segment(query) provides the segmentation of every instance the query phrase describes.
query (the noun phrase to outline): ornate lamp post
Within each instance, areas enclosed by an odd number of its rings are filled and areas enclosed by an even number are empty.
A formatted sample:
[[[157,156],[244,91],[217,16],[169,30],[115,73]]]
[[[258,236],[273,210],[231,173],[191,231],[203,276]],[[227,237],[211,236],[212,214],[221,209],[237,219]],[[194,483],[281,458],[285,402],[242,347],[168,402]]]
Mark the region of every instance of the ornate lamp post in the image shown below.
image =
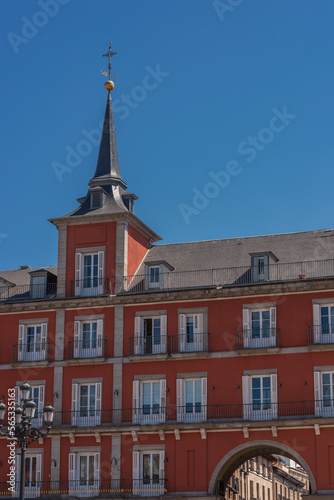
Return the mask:
[[[9,424],[7,430],[1,430],[7,407],[3,402],[0,402],[0,433],[8,438],[21,448],[20,495],[20,500],[24,500],[25,478],[25,453],[27,448],[35,441],[48,435],[52,427],[54,410],[53,406],[49,404],[45,406],[43,410],[44,414],[44,423],[45,431],[32,427],[32,421],[34,417],[36,408],[36,403],[31,399],[29,399],[31,387],[26,381],[19,387],[21,405],[16,405],[15,410],[15,425],[13,419],[9,419]]]

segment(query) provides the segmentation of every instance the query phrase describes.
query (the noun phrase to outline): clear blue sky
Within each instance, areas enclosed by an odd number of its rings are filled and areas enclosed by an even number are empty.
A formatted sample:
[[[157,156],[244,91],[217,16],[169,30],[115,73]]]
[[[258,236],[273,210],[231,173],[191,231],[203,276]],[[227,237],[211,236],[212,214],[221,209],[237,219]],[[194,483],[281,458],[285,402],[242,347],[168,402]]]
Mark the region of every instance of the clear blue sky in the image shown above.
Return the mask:
[[[57,260],[57,230],[46,219],[63,215],[77,207],[76,199],[86,194],[89,181],[95,170],[98,148],[90,143],[73,168],[66,160],[67,148],[78,150],[86,139],[83,131],[92,132],[103,118],[107,96],[100,70],[106,69],[106,58],[102,58],[111,39],[118,54],[113,59],[113,72],[116,76],[113,96],[121,172],[131,191],[137,195],[136,214],[159,234],[165,243],[309,230],[333,227],[334,140],[333,0],[222,0],[216,4],[211,0],[39,0],[1,1],[1,124],[1,170],[0,269],[13,269],[23,265],[34,267],[55,264]],[[57,161],[69,169],[57,177],[53,167]],[[220,185],[211,177],[219,171]],[[160,69],[162,76],[147,76]]]

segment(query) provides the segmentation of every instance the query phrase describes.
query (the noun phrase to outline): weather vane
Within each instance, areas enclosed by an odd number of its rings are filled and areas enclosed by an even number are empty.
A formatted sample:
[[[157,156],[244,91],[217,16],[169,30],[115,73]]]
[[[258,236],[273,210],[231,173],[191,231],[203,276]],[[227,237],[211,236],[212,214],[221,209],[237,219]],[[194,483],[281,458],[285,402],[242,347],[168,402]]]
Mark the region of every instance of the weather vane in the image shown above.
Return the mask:
[[[103,54],[103,57],[108,57],[109,61],[108,68],[108,73],[104,71],[101,71],[101,74],[109,77],[109,79],[105,84],[105,86],[106,90],[110,91],[113,90],[114,86],[114,82],[111,81],[111,76],[115,77],[115,75],[112,75],[111,72],[111,57],[117,54],[117,52],[113,52],[111,49],[111,40],[110,42],[108,52],[105,54]]]

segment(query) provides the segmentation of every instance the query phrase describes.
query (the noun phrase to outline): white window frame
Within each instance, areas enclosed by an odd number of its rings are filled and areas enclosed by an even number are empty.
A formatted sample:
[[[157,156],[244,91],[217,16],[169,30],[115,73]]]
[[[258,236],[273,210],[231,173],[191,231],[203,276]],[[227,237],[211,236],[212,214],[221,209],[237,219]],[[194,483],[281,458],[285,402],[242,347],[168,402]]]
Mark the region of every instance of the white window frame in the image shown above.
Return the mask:
[[[90,193],[90,208],[91,210],[99,208],[103,207],[102,206],[102,191],[94,191]],[[99,198],[98,204],[94,204],[94,197],[96,196],[100,197]]]
[[[86,427],[89,426],[96,426],[101,425],[102,401],[102,382],[87,381],[83,381],[79,383],[72,383],[72,416],[71,420],[72,426]],[[85,386],[90,387],[95,386],[95,406],[93,415],[89,415],[90,411],[89,400],[89,390],[87,396],[88,400],[87,413],[89,414],[86,416],[80,416],[80,389]]]
[[[26,471],[27,469],[27,460],[36,458],[36,484],[32,485],[31,473],[28,475],[30,476],[29,483],[24,489],[25,495],[30,498],[39,497],[41,493],[42,479],[42,464],[43,454],[37,450],[28,450],[25,455],[26,465]],[[20,486],[21,460],[21,455],[17,454],[15,458],[16,460],[15,469],[16,483],[17,489],[13,496],[18,497],[19,496]]]
[[[244,420],[256,420],[254,421],[271,420],[276,419],[278,414],[277,395],[277,373],[254,373],[250,375],[244,375],[242,378],[243,408]],[[260,409],[254,409],[252,390],[252,380],[259,377],[261,381],[260,387],[261,395]],[[264,408],[263,397],[263,379],[266,377],[270,378],[270,389],[271,393],[270,408]]]
[[[244,307],[243,310],[243,347],[252,349],[253,348],[262,348],[275,347],[276,345],[277,328],[276,327],[276,307],[262,307],[260,306],[255,308],[251,307],[250,308]],[[252,318],[252,314],[259,311],[261,319],[262,312],[269,312],[269,337],[263,337],[263,328],[260,329],[260,337],[258,338],[253,337]],[[262,324],[262,319],[261,320],[261,326]]]
[[[326,418],[334,417],[334,366],[333,369],[328,369],[319,371],[317,370],[314,371],[314,390],[315,408],[315,412],[316,416],[320,416]],[[324,375],[330,375],[331,382],[330,383],[330,405],[324,405],[324,401],[323,378]]]
[[[160,315],[152,313],[152,315],[136,315],[135,320],[135,325],[134,330],[135,334],[134,339],[134,355],[145,354],[163,354],[167,353],[167,314],[160,314]],[[151,319],[152,321],[152,336],[148,337],[150,339],[151,345],[149,349],[152,352],[147,352],[149,345],[145,337],[144,332],[144,321]],[[154,339],[153,330],[153,321],[156,319],[160,319],[160,343],[155,343]]]
[[[88,249],[80,251],[77,250],[75,256],[75,296],[94,296],[104,294],[106,290],[105,283],[105,250]],[[93,276],[88,279],[92,280],[89,282],[94,285],[96,279],[97,286],[84,286],[85,282],[84,271],[84,267],[85,257],[91,256],[93,259],[96,254],[97,256],[97,276],[95,277]],[[92,263],[92,268],[94,265]]]
[[[334,324],[330,323],[329,325],[322,325],[322,321],[321,308],[324,307],[330,308],[333,307],[334,309],[334,302],[329,302],[327,303],[313,303],[313,342],[321,344],[330,344],[334,343]],[[326,326],[329,328],[324,328]]]
[[[73,452],[69,453],[69,494],[80,497],[90,497],[99,495],[100,481],[100,452],[96,452],[92,450],[92,451]],[[88,484],[84,485],[80,485],[80,457],[85,457],[94,456],[94,484],[90,485]]]
[[[204,313],[179,313],[179,352],[199,352],[203,351],[204,345]],[[191,337],[187,330],[187,318],[191,317],[193,318],[193,332]]]
[[[104,320],[92,318],[92,319],[79,320],[75,320],[74,325],[74,333],[73,354],[73,358],[86,358],[101,357],[103,354],[104,330]],[[94,323],[96,323],[96,338],[95,343],[96,347],[92,347],[84,348],[84,324],[90,324],[90,336],[89,343],[93,345],[93,340],[91,336],[92,332],[92,328]]]
[[[145,449],[138,451],[133,451],[133,494],[140,496],[162,496],[164,493],[165,465],[165,450],[150,448],[152,449]],[[159,478],[155,484],[151,480],[150,484],[144,484],[144,480],[143,475],[144,469],[143,465],[144,455],[159,455]]]
[[[31,289],[30,294],[31,298],[35,299],[38,298],[44,298],[46,295],[47,277],[48,276],[45,275],[41,276],[31,276]]]
[[[33,323],[29,322],[25,323],[20,323],[19,328],[17,361],[41,361],[46,360],[47,350],[47,334],[48,326],[47,322],[39,322],[37,321]],[[35,328],[33,347],[34,346],[33,350],[28,351],[28,328]],[[40,342],[35,342],[36,336],[36,328],[40,328]]]
[[[145,425],[161,423],[165,422],[166,418],[166,378],[159,379],[155,379],[154,378],[147,380],[133,380],[133,423]],[[143,388],[144,384],[152,384],[155,383],[160,383],[160,401],[159,408],[158,412],[154,412],[151,407],[149,413],[144,409],[144,405]]]
[[[207,378],[194,376],[195,377],[183,378],[177,378],[176,382],[177,400],[177,421],[180,422],[192,423],[193,422],[205,422],[207,419]],[[201,387],[201,411],[195,411],[197,410],[191,412],[187,411],[186,398],[186,383],[191,382],[195,383],[196,381],[200,381]],[[193,402],[193,408],[196,409],[196,402]]]
[[[149,266],[148,267],[148,288],[160,288],[161,284],[161,266],[159,265],[151,265]],[[151,281],[152,276],[151,272],[154,271],[155,271],[153,276],[156,277],[156,270],[158,271],[157,274],[157,281],[155,280]]]

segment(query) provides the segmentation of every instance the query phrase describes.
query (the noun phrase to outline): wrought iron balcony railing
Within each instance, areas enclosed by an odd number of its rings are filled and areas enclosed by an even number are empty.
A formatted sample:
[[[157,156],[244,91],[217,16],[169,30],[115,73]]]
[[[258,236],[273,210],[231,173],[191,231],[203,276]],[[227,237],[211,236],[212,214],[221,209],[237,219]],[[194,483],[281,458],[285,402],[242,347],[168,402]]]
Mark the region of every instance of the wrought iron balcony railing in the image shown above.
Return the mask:
[[[170,349],[170,354],[179,353],[207,352],[209,352],[209,333],[203,332],[204,333],[180,334],[171,336]]]
[[[253,349],[260,348],[279,347],[279,328],[265,328],[263,329],[245,329],[237,331],[237,349]]]
[[[80,359],[89,358],[102,357],[102,358],[106,356],[107,339],[87,339],[79,341],[77,340],[67,342],[67,359]]]
[[[61,497],[59,495],[67,495],[73,497],[89,498],[98,496],[111,497],[140,496],[159,496],[164,495],[167,491],[167,480],[158,478],[154,479],[115,479],[109,478],[107,479],[100,479],[47,481],[27,480],[25,490],[25,498],[35,498],[43,496]],[[0,497],[5,498],[19,498],[20,483],[16,481],[14,487],[7,482],[0,482]]]
[[[146,405],[141,408],[114,410],[85,410],[54,412],[54,428],[75,426],[79,427],[106,426],[139,425],[154,425],[162,423],[170,424],[181,423],[223,422],[252,421],[262,421],[317,418],[334,418],[334,399],[325,399],[317,401],[312,400],[306,401],[271,403],[231,404],[202,405],[201,403],[192,403],[182,406],[173,406],[161,407],[157,405],[150,406]]]
[[[308,345],[325,344],[334,344],[334,324],[329,324],[327,325],[316,325],[308,326]]]
[[[205,332],[206,333],[200,333],[172,335],[160,335],[145,337],[131,337],[129,340],[129,355],[139,355],[162,354],[188,353],[199,352],[209,352],[209,334]]]
[[[45,284],[25,285],[6,287],[8,286],[0,286],[0,304],[3,304],[15,302],[19,302],[35,300],[39,300],[52,299],[56,297],[57,287],[57,283],[49,283]]]
[[[164,354],[168,352],[168,335],[159,335],[152,336],[137,336],[129,339],[129,355],[139,355],[160,354]]]
[[[46,342],[41,342],[37,343],[22,344],[12,345],[12,363],[27,362],[45,361],[49,361],[50,343]]]
[[[87,297],[102,295],[110,295],[112,292],[109,278],[102,278],[87,278],[79,280],[72,280],[70,283],[70,297],[78,296],[83,297]]]

